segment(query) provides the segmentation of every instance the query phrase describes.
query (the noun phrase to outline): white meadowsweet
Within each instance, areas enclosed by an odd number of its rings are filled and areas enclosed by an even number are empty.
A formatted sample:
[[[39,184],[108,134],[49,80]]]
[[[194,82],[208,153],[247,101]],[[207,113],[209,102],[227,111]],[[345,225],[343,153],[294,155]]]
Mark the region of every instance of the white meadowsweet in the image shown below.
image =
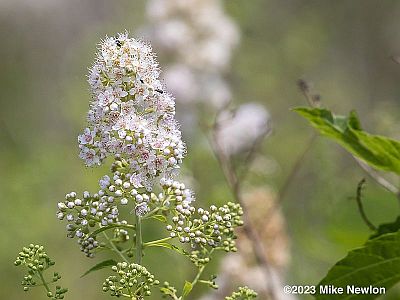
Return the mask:
[[[155,180],[159,176],[171,177],[179,167],[185,154],[185,145],[181,139],[181,133],[175,118],[175,102],[171,95],[167,93],[159,78],[160,72],[155,56],[150,46],[133,38],[124,33],[114,37],[107,37],[99,46],[96,60],[89,73],[88,79],[92,94],[92,100],[88,114],[88,126],[78,138],[80,150],[80,156],[88,166],[99,165],[110,155],[117,155],[127,161],[130,166],[131,174],[131,183],[136,187],[145,187],[150,190]]]
[[[143,248],[163,244],[168,245],[190,259],[199,271],[193,285],[198,281],[202,271],[211,259],[211,255],[214,250],[223,250],[227,252],[237,252],[234,228],[244,225],[242,219],[243,211],[240,204],[228,203],[219,207],[211,205],[209,209],[194,208],[195,194],[182,183],[173,179],[178,170],[186,151],[175,116],[175,103],[159,80],[159,69],[153,53],[148,45],[129,37],[125,32],[115,37],[108,37],[100,44],[96,60],[89,73],[89,83],[91,87],[92,97],[88,114],[88,125],[78,137],[80,156],[89,166],[102,164],[108,156],[112,156],[111,173],[100,178],[99,187],[96,193],[83,192],[81,197],[75,192],[66,193],[65,200],[57,204],[57,218],[66,222],[67,237],[76,239],[82,252],[88,257],[94,257],[97,252],[108,250],[117,253],[125,261],[113,266],[112,270],[118,273],[119,277],[109,276],[103,284],[103,291],[110,292],[111,296],[141,299],[151,295],[150,286],[160,283],[142,265]],[[143,220],[152,220],[166,227],[164,233],[167,237],[145,242],[142,236],[142,224]],[[162,291],[164,295],[178,299],[177,290],[166,282]],[[131,219],[130,214],[134,214],[135,225],[128,223]],[[130,242],[130,232],[134,233],[134,241]],[[55,296],[64,294],[64,290],[57,288],[60,292]],[[134,256],[137,263],[129,264]],[[172,240],[179,243],[179,247],[175,245]]]
[[[141,217],[151,216],[158,212],[170,223],[166,228],[170,238],[176,238],[181,244],[189,244],[191,248],[190,260],[198,266],[209,263],[208,252],[212,247],[236,252],[234,228],[242,225],[241,217],[242,213],[241,205],[230,203],[221,207],[211,206],[209,210],[194,207],[195,196],[193,192],[182,183],[173,179],[173,175],[178,171],[186,150],[175,117],[175,102],[160,82],[158,65],[149,46],[132,38],[125,34],[120,34],[116,37],[106,38],[100,45],[96,61],[90,71],[89,80],[92,92],[92,99],[88,116],[88,126],[78,138],[81,155],[88,166],[100,164],[109,156],[113,156],[111,174],[101,177],[99,181],[99,190],[95,193],[84,192],[79,199],[76,192],[68,193],[63,202],[58,203],[57,218],[67,222],[66,228],[68,237],[77,239],[81,250],[87,257],[93,257],[95,253],[107,247],[104,242],[123,244],[129,240],[128,230],[137,230],[138,226],[129,224],[120,213],[125,207],[136,215],[136,222],[140,222]],[[105,231],[113,231],[112,241]],[[99,234],[104,232],[104,239]]]

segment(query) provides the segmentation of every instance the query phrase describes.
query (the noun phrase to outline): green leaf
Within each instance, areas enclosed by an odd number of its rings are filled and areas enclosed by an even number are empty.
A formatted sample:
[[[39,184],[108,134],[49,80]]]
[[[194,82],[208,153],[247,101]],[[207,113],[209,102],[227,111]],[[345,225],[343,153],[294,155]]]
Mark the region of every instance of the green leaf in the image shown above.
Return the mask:
[[[372,286],[375,287],[383,287],[387,290],[395,284],[400,281],[400,232],[395,233],[389,233],[368,241],[363,247],[350,251],[347,256],[332,267],[324,279],[319,284],[317,288],[317,295],[314,297],[319,300],[357,299],[368,300],[377,298],[380,295],[368,294],[347,294],[347,286],[366,287]],[[329,285],[344,288],[344,294],[320,294],[320,287]]]
[[[380,236],[384,234],[390,233],[394,233],[400,230],[400,215],[394,222],[381,224],[377,229],[370,237],[369,239],[373,239]]]
[[[107,260],[106,260],[97,264],[87,271],[81,276],[81,278],[93,272],[107,267],[116,265],[118,263],[115,260],[111,259]]]
[[[192,283],[187,281],[185,281],[185,284],[183,288],[182,296],[184,297],[188,295],[191,291],[193,287]]]
[[[334,115],[328,109],[314,108],[305,108],[301,107],[293,110],[308,120],[321,134],[334,140],[355,156],[361,159],[370,165],[375,168],[400,174],[400,142],[383,136],[376,135],[372,135],[362,130],[356,113],[353,110],[348,117]]]

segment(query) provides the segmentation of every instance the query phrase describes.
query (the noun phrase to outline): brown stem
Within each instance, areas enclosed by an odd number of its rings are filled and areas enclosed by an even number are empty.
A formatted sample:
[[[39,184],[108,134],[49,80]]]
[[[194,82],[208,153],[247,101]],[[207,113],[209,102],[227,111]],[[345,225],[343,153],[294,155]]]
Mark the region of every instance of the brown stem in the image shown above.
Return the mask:
[[[245,234],[251,242],[253,252],[257,262],[263,269],[267,279],[267,291],[269,295],[269,299],[276,299],[273,283],[273,277],[270,265],[265,254],[266,253],[265,248],[261,241],[259,236],[248,215],[246,207],[241,195],[241,182],[238,178],[237,174],[229,157],[222,148],[218,140],[217,133],[219,128],[218,117],[218,113],[215,121],[211,135],[210,144],[223,172],[224,176],[233,195],[236,201],[242,206],[244,211],[243,218],[244,223],[243,228]]]
[[[278,192],[277,199],[269,209],[267,212],[265,219],[266,219],[266,226],[267,226],[273,214],[277,209],[281,207],[282,204],[288,190],[301,166],[304,161],[305,157],[307,156],[311,149],[315,141],[318,136],[317,134],[313,134],[307,143],[302,153],[299,155],[291,169],[289,174],[286,178],[284,182]]]

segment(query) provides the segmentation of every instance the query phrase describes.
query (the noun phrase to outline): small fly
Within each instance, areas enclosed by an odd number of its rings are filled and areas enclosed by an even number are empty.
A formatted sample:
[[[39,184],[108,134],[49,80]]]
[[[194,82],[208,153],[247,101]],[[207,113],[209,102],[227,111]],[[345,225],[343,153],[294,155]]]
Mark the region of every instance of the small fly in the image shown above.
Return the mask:
[[[161,94],[165,93],[163,91],[159,89],[155,89],[155,91]],[[143,85],[144,83],[144,82],[141,78],[140,81]]]

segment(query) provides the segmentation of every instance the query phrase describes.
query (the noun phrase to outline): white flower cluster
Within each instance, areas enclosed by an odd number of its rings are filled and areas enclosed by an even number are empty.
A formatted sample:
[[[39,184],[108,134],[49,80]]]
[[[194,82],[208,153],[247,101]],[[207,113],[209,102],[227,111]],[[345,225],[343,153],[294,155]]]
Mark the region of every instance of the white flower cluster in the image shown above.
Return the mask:
[[[129,239],[128,230],[134,230],[135,226],[129,224],[124,220],[120,220],[120,208],[128,206],[139,217],[153,217],[163,222],[170,221],[171,225],[167,225],[170,238],[191,245],[190,259],[196,264],[200,265],[208,262],[209,251],[216,248],[228,251],[236,251],[234,228],[243,224],[241,219],[242,209],[239,204],[229,203],[219,208],[211,205],[210,210],[196,209],[192,205],[195,199],[193,192],[182,183],[171,179],[177,171],[185,153],[185,146],[181,139],[181,133],[175,120],[174,100],[167,94],[159,79],[159,69],[149,46],[130,38],[125,34],[120,34],[116,37],[108,38],[101,44],[97,59],[90,72],[89,79],[93,96],[88,116],[89,125],[78,139],[82,157],[88,165],[100,164],[108,156],[113,155],[114,159],[111,168],[112,174],[103,176],[99,181],[100,188],[97,193],[84,192],[81,198],[74,192],[67,194],[65,201],[58,203],[57,219],[67,221],[67,236],[78,239],[81,249],[88,257],[93,257],[95,251],[106,247],[98,238],[98,234],[110,229],[115,233],[112,242],[105,233],[105,239],[110,243],[125,242]]]
[[[143,34],[153,41],[156,47],[175,62],[165,70],[164,77],[168,86],[175,95],[179,101],[186,102],[204,101],[212,104],[217,107],[230,100],[231,96],[229,87],[223,78],[223,72],[227,70],[229,65],[233,48],[239,43],[239,32],[233,21],[226,15],[220,0],[148,0],[147,11],[149,25],[143,30]]]
[[[159,78],[160,72],[154,55],[150,46],[129,37],[125,32],[115,37],[107,37],[100,45],[96,60],[90,71],[89,78],[92,94],[92,100],[88,116],[89,125],[78,138],[80,150],[80,156],[88,166],[100,165],[107,156],[116,155],[122,158],[129,164],[130,174],[130,183],[137,188],[144,187],[150,191],[155,179],[160,176],[170,177],[177,171],[185,153],[185,146],[181,139],[181,133],[175,118],[175,103],[171,95],[167,93]]]

